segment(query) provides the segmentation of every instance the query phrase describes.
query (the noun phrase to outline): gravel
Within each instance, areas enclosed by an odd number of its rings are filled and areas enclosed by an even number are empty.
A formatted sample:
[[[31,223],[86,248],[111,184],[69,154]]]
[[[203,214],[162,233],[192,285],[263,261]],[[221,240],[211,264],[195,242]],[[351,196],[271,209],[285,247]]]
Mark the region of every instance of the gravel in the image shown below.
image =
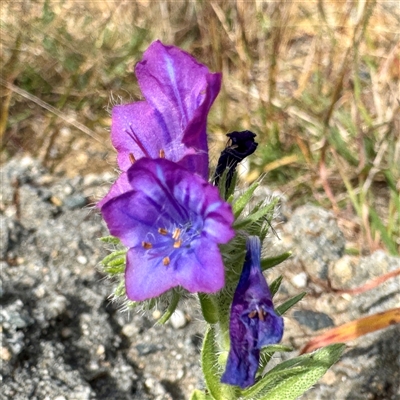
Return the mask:
[[[160,312],[145,315],[121,311],[121,306],[108,300],[114,284],[101,273],[97,264],[108,252],[98,238],[107,235],[107,229],[92,204],[106,193],[113,174],[90,175],[68,179],[62,176],[51,176],[37,161],[27,158],[14,159],[2,166],[0,198],[0,254],[1,278],[0,282],[1,362],[2,389],[0,399],[33,400],[129,399],[138,400],[187,400],[193,389],[203,387],[199,358],[204,327],[198,318],[199,310],[194,300],[187,299],[181,303],[171,322],[162,326],[156,324]],[[355,296],[336,293],[329,285],[331,281],[334,289],[353,288],[362,285],[371,279],[400,267],[399,259],[380,251],[363,258],[344,256],[345,241],[333,215],[318,207],[307,205],[282,218],[278,232],[282,240],[273,239],[274,243],[266,250],[276,254],[290,248],[295,255],[283,265],[267,272],[268,281],[282,273],[286,277],[276,298],[278,304],[303,290],[309,295],[285,317],[285,334],[283,342],[299,349],[314,335],[331,326],[336,326],[362,316],[399,306],[399,279],[393,279],[369,291]],[[303,399],[371,399],[400,400],[400,357],[398,345],[399,325],[353,340],[342,359]],[[289,355],[275,356],[274,362]]]

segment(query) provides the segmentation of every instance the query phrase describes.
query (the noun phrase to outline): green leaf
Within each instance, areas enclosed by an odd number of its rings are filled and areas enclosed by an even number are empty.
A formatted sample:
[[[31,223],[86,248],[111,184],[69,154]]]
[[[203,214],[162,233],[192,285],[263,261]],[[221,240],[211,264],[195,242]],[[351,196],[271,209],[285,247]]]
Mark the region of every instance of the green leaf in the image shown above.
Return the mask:
[[[283,276],[281,275],[273,281],[269,286],[270,290],[272,296],[274,296],[277,292],[278,291],[283,279]]]
[[[232,209],[233,207],[233,212],[235,216],[235,219],[238,218],[250,200],[254,192],[259,185],[259,181],[254,181],[250,186],[234,203]]]
[[[213,397],[206,393],[197,389],[191,394],[190,400],[213,400]]]
[[[104,271],[110,275],[114,275],[122,273],[125,271],[126,260],[125,256],[121,256],[123,257],[117,257],[108,262],[104,267]]]
[[[120,244],[120,240],[119,239],[115,237],[110,235],[110,236],[101,237],[99,240],[105,243],[112,244]]]
[[[241,229],[249,225],[258,221],[267,215],[267,214],[272,212],[275,206],[279,200],[278,198],[271,200],[271,203],[268,204],[261,207],[255,212],[253,212],[243,219],[244,220],[235,221],[234,226],[235,229]]]
[[[202,368],[207,388],[210,393],[215,400],[225,400],[222,396],[222,384],[220,383],[221,373],[219,368],[218,359],[218,350],[216,342],[216,336],[214,327],[209,326],[205,335],[201,354],[201,358]]]
[[[276,344],[278,345],[269,345],[262,348],[260,354],[260,365],[258,369],[258,375],[262,375],[263,372],[265,368],[275,352],[290,352],[294,349],[288,346],[282,345]]]
[[[210,324],[214,324],[218,322],[219,321],[218,314],[218,309],[209,295],[202,293],[198,293],[198,295],[201,307],[202,313],[204,317],[205,320]]]
[[[261,353],[265,353],[284,352],[289,352],[293,351],[293,348],[289,346],[279,344],[275,344],[273,345],[269,345],[262,348]]]
[[[230,186],[227,190],[225,197],[227,200],[231,198],[233,195],[236,187],[237,181],[237,175],[238,177],[237,171],[235,171],[232,177],[232,180]]]
[[[166,311],[165,312],[157,322],[157,324],[161,325],[166,323],[170,318],[176,309],[177,306],[181,297],[179,293],[174,290],[173,292],[171,301]]]
[[[334,363],[338,361],[345,348],[345,344],[334,344],[321,349],[313,353],[300,356],[282,363],[278,365],[270,371],[259,381],[256,384],[242,392],[244,399],[261,400],[295,400],[316,383]]]
[[[104,266],[110,265],[109,264],[109,263],[116,259],[126,255],[127,250],[126,249],[124,250],[118,250],[113,252],[104,258],[100,263],[101,264]]]
[[[301,300],[306,294],[306,292],[302,292],[302,293],[288,300],[276,308],[276,312],[280,315],[282,315],[288,310]]]
[[[262,271],[264,271],[278,265],[287,259],[292,255],[292,251],[289,251],[277,256],[264,259],[261,260],[261,267]]]
[[[398,255],[397,246],[395,241],[393,237],[392,239],[388,233],[387,228],[382,222],[379,216],[375,210],[371,207],[370,206],[369,211],[369,212],[372,224],[375,230],[379,231],[381,235],[381,238],[388,250],[391,255]]]
[[[229,168],[226,168],[220,177],[218,184],[218,187],[221,198],[225,199],[229,196],[226,196],[226,185],[227,175],[229,171]]]
[[[349,147],[348,143],[345,142],[340,134],[339,130],[335,127],[332,127],[329,135],[327,135],[327,138],[332,147],[336,149],[339,154],[349,162],[347,163],[349,163],[354,166],[358,166],[359,162],[358,158],[353,155],[350,150]]]

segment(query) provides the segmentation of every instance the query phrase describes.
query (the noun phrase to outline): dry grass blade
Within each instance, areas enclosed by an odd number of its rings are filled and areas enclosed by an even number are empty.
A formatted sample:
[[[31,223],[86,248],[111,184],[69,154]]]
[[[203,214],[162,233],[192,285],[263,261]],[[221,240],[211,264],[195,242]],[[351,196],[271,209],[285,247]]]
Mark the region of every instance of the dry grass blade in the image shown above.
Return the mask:
[[[81,131],[99,143],[104,146],[104,141],[96,133],[77,121],[73,118],[69,117],[54,107],[48,104],[35,96],[16,86],[7,82],[0,78],[0,84],[7,88],[9,90],[21,96],[45,109],[49,111],[58,117]]]
[[[396,308],[355,320],[327,331],[323,334],[316,337],[306,344],[299,354],[307,353],[330,344],[337,343],[346,343],[359,337],[385,328],[392,325],[400,323],[400,308]]]

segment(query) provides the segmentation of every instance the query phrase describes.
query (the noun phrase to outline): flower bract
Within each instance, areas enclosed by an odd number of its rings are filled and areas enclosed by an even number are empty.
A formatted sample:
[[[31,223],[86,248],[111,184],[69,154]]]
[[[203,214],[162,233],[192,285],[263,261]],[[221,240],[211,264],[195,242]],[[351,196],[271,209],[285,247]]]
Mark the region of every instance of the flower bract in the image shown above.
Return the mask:
[[[251,235],[247,240],[247,251],[242,273],[233,298],[230,316],[230,348],[226,368],[221,380],[224,383],[238,386],[245,388],[255,383],[255,376],[258,368],[261,348],[269,344],[275,344],[281,340],[283,333],[283,318],[275,313],[269,288],[260,268],[261,249],[260,238]]]
[[[207,67],[199,63],[190,55],[177,47],[164,45],[159,41],[154,41],[145,52],[141,61],[136,65],[135,70],[139,85],[146,100],[124,105],[115,106],[112,111],[112,117],[111,136],[113,144],[118,152],[118,164],[122,171],[126,171],[134,161],[144,157],[157,158],[161,155],[172,161],[178,162],[185,167],[208,180],[208,151],[206,129],[207,116],[210,108],[220,89],[221,83],[221,73],[210,73]]]
[[[165,159],[142,158],[129,168],[114,184],[105,200],[100,205],[103,216],[112,235],[118,237],[128,249],[125,276],[126,293],[129,299],[139,301],[155,297],[176,286],[182,286],[190,292],[214,293],[224,286],[224,267],[218,244],[227,242],[235,235],[232,228],[233,216],[230,205],[221,199],[217,189],[199,176],[190,172],[178,164]]]

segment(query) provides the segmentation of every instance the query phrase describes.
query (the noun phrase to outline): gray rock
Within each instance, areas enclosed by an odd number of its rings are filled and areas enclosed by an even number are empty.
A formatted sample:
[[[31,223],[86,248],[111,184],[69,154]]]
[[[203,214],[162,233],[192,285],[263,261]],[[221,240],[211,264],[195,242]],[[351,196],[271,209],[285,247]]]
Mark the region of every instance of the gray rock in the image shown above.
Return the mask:
[[[326,328],[334,326],[333,320],[327,315],[325,313],[312,311],[313,310],[295,310],[292,314],[298,323],[302,325],[307,327],[313,331],[317,331]]]
[[[298,208],[293,214],[286,228],[292,236],[294,244],[294,255],[300,260],[311,277],[323,280],[327,279],[329,265],[343,256],[345,245],[345,239],[337,224],[333,214],[321,208],[310,205],[306,205]]]
[[[73,195],[66,197],[63,203],[65,207],[71,210],[76,209],[82,208],[88,204],[88,199],[84,196],[78,193]]]

